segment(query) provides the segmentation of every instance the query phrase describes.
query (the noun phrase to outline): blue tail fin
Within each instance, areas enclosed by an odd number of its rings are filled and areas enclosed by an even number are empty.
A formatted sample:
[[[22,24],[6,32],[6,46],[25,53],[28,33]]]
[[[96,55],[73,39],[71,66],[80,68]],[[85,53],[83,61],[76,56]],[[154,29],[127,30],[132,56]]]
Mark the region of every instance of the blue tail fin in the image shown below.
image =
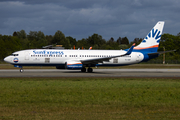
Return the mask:
[[[138,46],[134,47],[134,51],[139,51],[146,52],[144,51],[151,52],[157,52],[159,45],[159,44],[161,37],[164,25],[165,22],[163,21],[159,21],[148,34],[146,37]]]

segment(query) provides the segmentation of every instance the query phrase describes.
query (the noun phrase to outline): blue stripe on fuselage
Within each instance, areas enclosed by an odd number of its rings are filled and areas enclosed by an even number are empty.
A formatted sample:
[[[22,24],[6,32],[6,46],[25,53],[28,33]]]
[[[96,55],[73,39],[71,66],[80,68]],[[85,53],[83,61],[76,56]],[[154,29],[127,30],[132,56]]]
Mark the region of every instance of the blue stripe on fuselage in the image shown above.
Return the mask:
[[[142,63],[143,61],[147,61],[151,59],[155,58],[159,56],[158,54],[154,55],[148,55],[148,53],[153,53],[157,52],[158,48],[159,47],[153,47],[155,48],[141,49],[137,50],[139,49],[133,49],[132,53],[133,52],[139,52],[143,54],[144,56],[144,60],[143,58]],[[124,50],[126,51],[130,50],[128,49]]]
[[[158,48],[159,47],[153,47],[155,48],[142,49],[133,49],[132,53],[133,52],[139,52],[144,53],[144,52],[148,53],[152,53],[157,52]],[[128,51],[130,49],[125,49],[125,51]]]

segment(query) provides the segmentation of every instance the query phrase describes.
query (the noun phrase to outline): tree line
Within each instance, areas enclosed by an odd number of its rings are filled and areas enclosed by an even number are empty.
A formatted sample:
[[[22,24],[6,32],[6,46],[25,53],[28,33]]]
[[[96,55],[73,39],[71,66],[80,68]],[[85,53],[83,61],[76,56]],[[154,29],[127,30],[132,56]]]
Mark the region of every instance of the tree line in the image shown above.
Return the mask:
[[[131,42],[129,41],[127,37],[120,37],[116,40],[112,37],[108,40],[103,39],[102,35],[94,34],[88,37],[89,38],[84,38],[80,40],[76,40],[76,39],[70,36],[66,37],[59,29],[54,35],[45,35],[43,32],[39,31],[30,31],[28,35],[24,30],[20,30],[22,31],[16,31],[11,35],[1,35],[0,33],[0,52],[1,50],[0,56],[0,60],[4,60],[2,59],[7,56],[16,51],[27,49],[38,49],[48,45],[62,45],[66,49],[73,49],[75,45],[76,49],[80,48],[81,49],[89,49],[87,48],[91,47],[94,49],[99,49],[114,50],[125,49],[129,48],[135,42],[137,46],[143,39],[144,38],[136,38]],[[172,50],[176,49],[178,51],[170,53],[167,53],[166,58],[171,59],[179,59],[180,57],[180,52],[179,48],[180,42],[180,33],[176,34],[178,35],[164,34],[162,35],[160,44],[159,49],[159,51],[163,51],[163,46],[167,50]],[[162,57],[158,58],[156,59],[162,59],[160,58]]]

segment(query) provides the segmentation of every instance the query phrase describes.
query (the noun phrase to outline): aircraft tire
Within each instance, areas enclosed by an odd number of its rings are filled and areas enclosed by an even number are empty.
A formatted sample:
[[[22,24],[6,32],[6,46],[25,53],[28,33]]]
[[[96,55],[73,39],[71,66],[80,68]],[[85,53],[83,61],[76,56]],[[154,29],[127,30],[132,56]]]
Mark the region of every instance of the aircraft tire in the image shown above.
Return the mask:
[[[81,72],[86,72],[86,68],[84,66],[81,70]]]
[[[88,72],[91,73],[93,72],[93,69],[92,68],[88,68]]]
[[[22,69],[20,69],[20,72],[23,73],[25,71]]]

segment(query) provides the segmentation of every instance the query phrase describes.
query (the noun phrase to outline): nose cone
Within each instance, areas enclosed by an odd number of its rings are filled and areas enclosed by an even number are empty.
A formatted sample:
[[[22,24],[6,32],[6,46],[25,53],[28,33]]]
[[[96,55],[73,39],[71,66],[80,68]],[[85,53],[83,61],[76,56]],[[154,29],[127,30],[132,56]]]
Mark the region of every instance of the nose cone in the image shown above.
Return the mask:
[[[4,60],[6,62],[11,63],[11,57],[7,56],[9,57],[5,57]]]

